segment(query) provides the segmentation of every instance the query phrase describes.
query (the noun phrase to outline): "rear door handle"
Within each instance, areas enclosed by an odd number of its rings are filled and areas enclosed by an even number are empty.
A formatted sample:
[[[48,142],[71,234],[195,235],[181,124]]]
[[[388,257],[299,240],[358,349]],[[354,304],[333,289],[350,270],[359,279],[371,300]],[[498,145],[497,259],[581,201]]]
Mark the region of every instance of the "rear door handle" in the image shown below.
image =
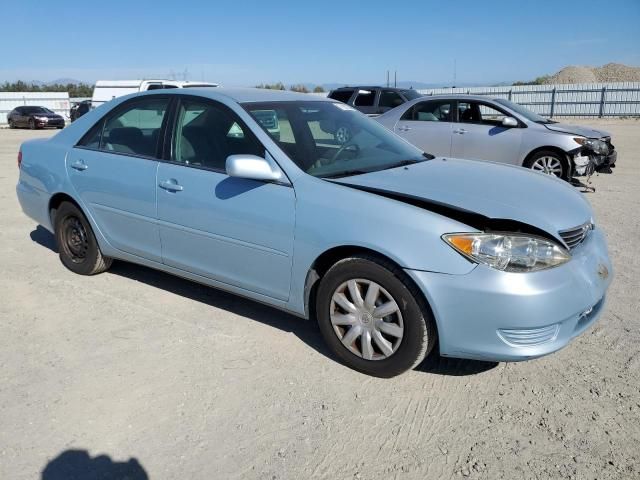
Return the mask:
[[[405,126],[401,126],[397,127],[397,130],[400,131],[410,131],[411,129],[411,127]]]
[[[71,168],[72,168],[79,171],[83,171],[87,169],[88,167],[88,165],[82,160],[78,160],[70,164]]]
[[[467,130],[461,128],[461,129],[454,130],[453,133],[459,134],[463,134],[467,133]]]
[[[179,185],[176,180],[172,179],[170,179],[159,183],[159,187],[172,192],[182,191],[183,190],[183,186]]]

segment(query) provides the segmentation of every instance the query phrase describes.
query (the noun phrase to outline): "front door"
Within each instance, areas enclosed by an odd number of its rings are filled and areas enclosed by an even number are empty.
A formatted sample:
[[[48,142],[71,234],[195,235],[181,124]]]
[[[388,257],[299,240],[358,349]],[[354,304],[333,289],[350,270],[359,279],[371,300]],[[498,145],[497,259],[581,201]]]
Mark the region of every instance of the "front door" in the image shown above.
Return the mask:
[[[517,165],[521,165],[520,153],[523,129],[518,127],[502,127],[502,120],[508,115],[496,107],[483,102],[475,101],[461,101],[457,101],[457,115],[458,121],[453,128],[452,143],[452,157],[492,161]]]
[[[394,127],[394,132],[401,136],[414,145],[426,152],[438,156],[447,156],[451,155],[452,120],[453,100],[427,100],[416,104],[406,111]]]
[[[226,157],[235,154],[250,154],[265,157],[265,149],[247,127],[231,109],[216,102],[200,99],[186,99],[181,102],[178,108],[170,154],[170,161],[160,163],[156,182],[163,262],[168,265],[257,293],[282,300],[288,300],[293,249],[293,235],[295,216],[295,192],[290,186],[231,177],[225,174]]]
[[[156,173],[158,165],[159,139],[168,104],[168,98],[150,96],[125,103],[91,129],[79,143],[68,153],[66,166],[71,183],[100,230],[112,246],[133,255],[161,262],[160,240],[156,217]]]

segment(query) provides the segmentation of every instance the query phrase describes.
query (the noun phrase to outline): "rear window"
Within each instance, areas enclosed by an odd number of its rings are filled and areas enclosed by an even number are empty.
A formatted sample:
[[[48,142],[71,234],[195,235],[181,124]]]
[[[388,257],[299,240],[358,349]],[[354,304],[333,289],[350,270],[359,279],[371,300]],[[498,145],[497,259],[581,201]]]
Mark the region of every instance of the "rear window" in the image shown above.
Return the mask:
[[[345,103],[347,103],[351,97],[354,91],[355,90],[338,90],[330,93],[329,98]]]

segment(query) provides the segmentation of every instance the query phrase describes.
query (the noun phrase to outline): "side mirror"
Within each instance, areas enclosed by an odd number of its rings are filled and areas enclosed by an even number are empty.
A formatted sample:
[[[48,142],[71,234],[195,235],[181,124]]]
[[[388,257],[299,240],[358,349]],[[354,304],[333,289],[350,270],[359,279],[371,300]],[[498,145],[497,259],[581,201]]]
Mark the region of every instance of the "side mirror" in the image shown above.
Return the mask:
[[[507,127],[518,127],[519,125],[518,121],[513,117],[508,116],[502,119],[502,126]]]
[[[271,182],[287,182],[286,178],[280,169],[277,165],[272,165],[264,158],[253,155],[239,154],[241,155],[231,155],[226,158],[226,172],[230,177],[234,177]]]

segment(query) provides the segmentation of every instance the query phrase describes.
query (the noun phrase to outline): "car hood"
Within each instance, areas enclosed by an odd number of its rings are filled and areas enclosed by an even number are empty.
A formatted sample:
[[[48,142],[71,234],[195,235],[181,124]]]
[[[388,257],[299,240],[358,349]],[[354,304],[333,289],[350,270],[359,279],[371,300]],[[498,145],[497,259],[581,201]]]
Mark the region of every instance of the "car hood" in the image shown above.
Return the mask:
[[[605,131],[583,126],[569,124],[559,123],[553,123],[551,124],[543,124],[547,129],[558,132],[582,136],[589,138],[595,138],[599,139],[603,137],[611,137],[610,133]]]
[[[32,113],[34,114],[30,114],[30,116],[38,117],[57,118],[61,118],[61,116],[57,114],[53,113]]]
[[[464,213],[469,212],[494,220],[503,220],[527,224],[558,238],[558,232],[581,225],[591,220],[592,212],[590,205],[581,194],[564,181],[519,167],[489,162],[444,158],[435,159],[403,167],[336,179],[338,183],[412,203],[417,200],[434,205],[434,211],[442,214],[442,206],[454,212],[462,212],[461,221],[466,224]]]

